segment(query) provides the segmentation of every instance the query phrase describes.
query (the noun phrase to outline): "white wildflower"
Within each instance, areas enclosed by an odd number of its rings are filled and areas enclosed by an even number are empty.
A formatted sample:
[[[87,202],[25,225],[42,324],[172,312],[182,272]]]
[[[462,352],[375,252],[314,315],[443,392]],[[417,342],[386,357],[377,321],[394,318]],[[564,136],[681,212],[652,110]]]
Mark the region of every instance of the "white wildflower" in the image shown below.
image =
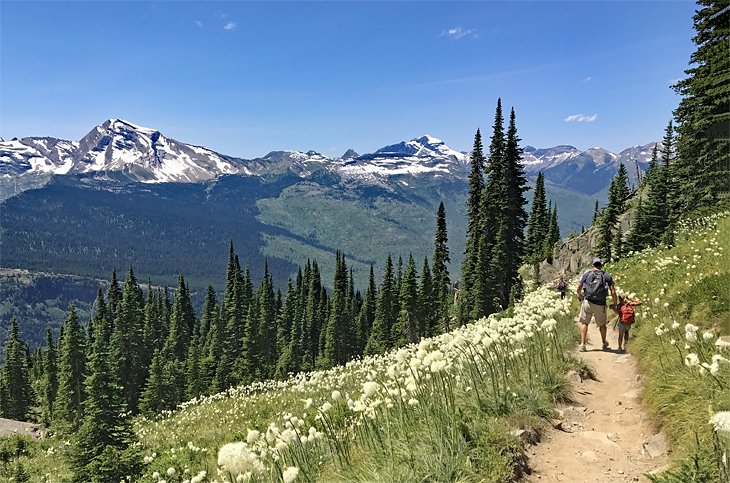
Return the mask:
[[[685,365],[689,367],[693,367],[699,365],[700,362],[698,357],[697,354],[691,353],[686,355],[685,358]]]
[[[288,467],[283,471],[282,478],[284,482],[285,483],[290,483],[294,481],[297,477],[299,473],[299,468],[297,467],[291,466],[293,467]]]

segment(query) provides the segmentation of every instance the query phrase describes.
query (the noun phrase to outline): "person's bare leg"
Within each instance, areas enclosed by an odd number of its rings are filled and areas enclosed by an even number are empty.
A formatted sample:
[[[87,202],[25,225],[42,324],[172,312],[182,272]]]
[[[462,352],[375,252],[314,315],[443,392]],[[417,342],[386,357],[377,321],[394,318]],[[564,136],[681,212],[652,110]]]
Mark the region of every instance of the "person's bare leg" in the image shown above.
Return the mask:
[[[624,331],[619,329],[618,340],[618,349],[621,350],[623,346],[624,335]]]
[[[589,324],[580,323],[580,329],[579,327],[580,333],[580,344],[584,346],[585,346],[587,337],[588,325]]]
[[[602,325],[604,326],[600,326],[599,329],[601,335],[602,341],[604,344],[606,341],[607,333],[607,329],[606,325]]]

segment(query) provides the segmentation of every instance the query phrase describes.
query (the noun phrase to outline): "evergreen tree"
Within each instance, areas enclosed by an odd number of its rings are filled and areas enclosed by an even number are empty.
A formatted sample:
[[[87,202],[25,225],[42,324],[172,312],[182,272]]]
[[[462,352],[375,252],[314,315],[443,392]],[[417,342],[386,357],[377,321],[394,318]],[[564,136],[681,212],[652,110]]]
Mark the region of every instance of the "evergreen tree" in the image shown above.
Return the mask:
[[[555,204],[550,212],[550,221],[545,240],[545,247],[544,256],[551,264],[553,259],[553,253],[557,244],[560,240],[560,232],[558,223],[557,204]]]
[[[173,360],[168,348],[165,348],[154,352],[151,362],[148,380],[140,398],[140,408],[141,412],[149,417],[153,417],[159,414],[161,411],[174,409],[178,401],[177,385],[173,378],[176,374],[176,361]]]
[[[626,245],[626,249],[633,251],[640,251],[648,246],[647,234],[649,229],[645,210],[642,199],[642,196],[639,196],[634,223],[627,236]]]
[[[727,0],[700,0],[693,19],[693,24],[696,34],[693,39],[696,49],[690,58],[690,68],[685,71],[687,77],[676,84],[673,89],[683,97],[674,113],[678,126],[677,158],[674,171],[681,188],[678,193],[677,211],[681,213],[699,206],[710,206],[730,192],[730,101],[730,90],[727,75],[730,70],[730,57],[728,53],[728,36],[730,32],[730,11]]]
[[[459,315],[462,323],[465,323],[473,309],[474,301],[474,289],[478,268],[482,223],[481,209],[484,186],[484,172],[486,161],[483,151],[483,147],[480,130],[477,129],[471,154],[471,169],[468,182],[469,186],[467,198],[467,220],[466,241],[462,271],[462,281],[460,291],[460,298]]]
[[[343,364],[348,360],[351,353],[347,339],[352,337],[353,333],[350,329],[347,318],[348,278],[344,255],[337,251],[336,256],[336,266],[332,294],[331,309],[328,322],[326,327],[324,355],[322,366],[327,367]]]
[[[397,321],[393,328],[392,338],[397,346],[402,346],[409,343],[418,343],[420,322],[419,318],[418,293],[416,266],[414,259],[411,254],[402,280],[399,301],[400,310]]]
[[[51,329],[47,326],[46,337],[46,346],[44,358],[45,374],[43,418],[47,426],[53,421],[53,409],[58,387],[57,355],[56,346],[55,346]]]
[[[592,224],[595,225],[598,219],[599,215],[599,203],[597,199],[595,202],[595,204],[594,211],[592,219]]]
[[[11,320],[7,338],[3,351],[4,361],[0,375],[7,392],[3,399],[2,411],[3,417],[23,421],[28,419],[32,404],[34,399],[30,379],[28,358],[24,344],[20,338],[20,333],[17,320],[14,316]]]
[[[417,307],[419,316],[419,328],[418,333],[420,337],[430,337],[436,334],[436,330],[438,318],[439,295],[437,289],[434,285],[430,267],[429,266],[428,257],[425,256],[418,291]]]
[[[122,290],[120,286],[117,278],[116,269],[114,269],[112,273],[112,279],[109,287],[107,291],[107,295],[108,307],[110,314],[111,320],[114,321],[116,316],[117,306],[121,302],[122,298]]]
[[[527,225],[528,217],[525,209],[526,201],[524,194],[529,189],[522,162],[523,149],[519,145],[521,140],[517,134],[515,110],[511,108],[509,123],[507,134],[505,152],[505,169],[507,190],[504,211],[505,231],[503,244],[507,247],[506,263],[504,267],[504,284],[502,290],[502,297],[511,297],[512,289],[516,284],[520,283],[519,270],[522,265],[525,255],[525,229]]]
[[[544,185],[544,174],[540,172],[537,178],[528,226],[527,237],[527,249],[528,257],[534,262],[543,255],[543,246],[545,238],[547,234],[546,230],[549,224]]]
[[[652,177],[656,174],[656,170],[659,164],[658,151],[659,147],[659,143],[654,143],[652,151],[652,155],[649,162],[646,174],[645,175],[643,183],[646,185],[650,183]]]
[[[622,228],[619,222],[616,227],[616,231],[613,235],[612,258],[615,261],[620,259],[624,257],[625,247]]]
[[[258,322],[258,334],[255,340],[256,348],[256,352],[259,357],[259,366],[258,371],[260,379],[267,379],[273,377],[278,357],[276,346],[276,336],[277,332],[276,321],[276,314],[277,310],[272,277],[268,269],[268,263],[265,261],[264,274],[261,285],[257,293],[259,313]]]
[[[190,400],[202,395],[207,388],[204,383],[203,372],[201,368],[201,357],[202,345],[199,324],[195,324],[193,330],[193,334],[186,357],[185,365],[186,371],[185,376],[187,384],[186,387],[186,399]]]
[[[86,359],[85,342],[81,325],[78,320],[75,306],[70,304],[67,317],[65,322],[62,341],[59,348],[58,373],[58,389],[55,403],[54,416],[54,425],[58,424],[64,429],[75,431],[81,423],[83,412],[83,403],[85,396],[84,383],[86,375]]]
[[[647,176],[648,180],[647,184],[648,194],[645,207],[647,225],[646,240],[650,246],[654,246],[659,243],[668,226],[670,213],[667,199],[668,193],[668,169],[666,166],[658,165],[651,170],[651,176]]]
[[[393,264],[390,254],[387,259],[385,271],[378,295],[375,317],[370,335],[365,350],[365,355],[371,355],[383,353],[394,346],[391,331],[397,316],[397,296],[395,290],[395,281],[393,271]]]
[[[434,317],[433,324],[440,326],[444,331],[448,330],[448,323],[450,302],[449,298],[450,280],[447,264],[451,262],[448,245],[448,238],[445,215],[445,209],[442,201],[437,211],[437,215],[436,232],[434,242],[432,289]],[[430,330],[437,330],[433,326]]]
[[[112,329],[111,324],[106,317],[98,320],[94,345],[88,364],[88,375],[85,380],[85,393],[83,422],[80,427],[77,441],[72,457],[73,480],[79,482],[98,482],[117,481],[136,473],[140,465],[139,456],[132,446],[134,435],[127,414],[126,396],[122,387],[116,363],[116,354],[111,348]]]
[[[621,163],[615,177],[616,178],[615,185],[615,209],[618,215],[623,214],[626,210],[626,202],[629,198],[631,194],[631,191],[629,187],[629,182],[627,169],[623,163]]]
[[[374,322],[376,311],[377,290],[375,280],[373,264],[370,265],[368,288],[366,292],[365,298],[359,312],[357,323],[358,327],[358,345],[357,354],[363,354]]]
[[[662,144],[662,158],[665,175],[667,207],[667,225],[663,235],[663,239],[670,247],[673,243],[673,234],[675,226],[679,219],[679,215],[681,208],[679,201],[680,197],[676,176],[676,168],[674,164],[673,159],[675,149],[674,130],[672,121],[670,120],[666,128]]]
[[[124,382],[124,389],[127,405],[131,411],[136,411],[139,395],[144,384],[147,370],[144,366],[143,345],[144,323],[144,302],[141,290],[137,282],[132,268],[130,267],[125,280],[121,301],[117,305],[113,331],[110,340],[115,352],[114,358],[118,367],[120,380]]]
[[[504,269],[507,264],[506,251],[507,220],[505,216],[507,197],[507,178],[505,154],[506,144],[503,128],[503,118],[500,98],[498,99],[490,146],[488,162],[484,172],[487,178],[481,198],[480,217],[481,224],[480,229],[479,249],[476,276],[473,282],[474,289],[472,293],[473,301],[471,318],[475,320],[495,312],[501,303],[500,298],[504,283]]]

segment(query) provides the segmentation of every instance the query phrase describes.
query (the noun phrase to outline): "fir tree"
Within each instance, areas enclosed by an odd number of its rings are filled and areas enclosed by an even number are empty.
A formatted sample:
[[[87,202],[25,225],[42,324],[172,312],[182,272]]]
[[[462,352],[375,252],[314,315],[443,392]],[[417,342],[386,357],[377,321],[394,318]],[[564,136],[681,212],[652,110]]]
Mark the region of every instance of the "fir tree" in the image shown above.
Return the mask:
[[[114,328],[110,340],[115,352],[114,357],[118,367],[120,380],[124,382],[124,389],[127,405],[132,411],[136,411],[139,396],[146,377],[146,369],[143,362],[144,304],[142,293],[134,275],[131,266],[125,280],[121,301],[117,305],[115,316]]]
[[[34,398],[31,386],[28,360],[25,347],[20,338],[20,333],[17,320],[14,316],[11,320],[7,338],[3,351],[4,361],[0,375],[7,393],[3,399],[2,412],[4,418],[24,421],[28,419],[31,407]]]
[[[700,0],[693,19],[693,24],[696,34],[693,39],[696,49],[690,58],[690,67],[685,72],[688,76],[676,84],[673,89],[683,97],[674,113],[678,126],[677,157],[674,170],[677,181],[681,186],[678,195],[677,211],[682,213],[699,206],[709,206],[726,196],[730,190],[730,138],[728,126],[730,122],[730,91],[726,72],[730,72],[730,57],[728,53],[728,27],[730,23],[730,11],[727,0]]]
[[[528,257],[534,261],[543,255],[543,245],[547,233],[546,229],[549,224],[546,202],[544,183],[544,174],[540,172],[537,178],[528,226],[527,237],[527,249]]]
[[[389,254],[387,259],[385,271],[378,295],[375,317],[368,341],[365,350],[365,355],[372,355],[379,354],[384,352],[393,346],[391,330],[397,315],[397,297],[395,291],[395,284],[392,259]]]
[[[140,465],[139,456],[132,446],[134,435],[127,414],[126,399],[117,370],[116,355],[111,349],[112,327],[107,318],[102,318],[96,326],[96,334],[94,346],[88,364],[88,375],[85,381],[85,394],[83,420],[78,433],[78,438],[72,457],[73,480],[79,482],[104,482],[123,479],[136,473]]]
[[[434,285],[430,267],[429,266],[428,257],[425,256],[418,291],[418,300],[417,305],[419,317],[419,332],[420,337],[430,337],[436,334],[436,330],[438,319],[439,294],[437,293],[437,289]]]
[[[507,254],[504,269],[504,285],[502,289],[502,297],[507,296],[511,298],[512,288],[515,284],[520,283],[519,271],[525,256],[525,229],[527,225],[528,217],[525,209],[526,201],[524,194],[528,189],[527,181],[522,162],[523,151],[519,144],[521,140],[517,132],[515,109],[511,108],[509,123],[507,134],[505,152],[505,168],[507,191],[504,206],[505,235],[504,244],[507,248]]]
[[[647,234],[648,230],[648,222],[642,199],[642,195],[638,197],[636,213],[634,223],[627,236],[626,245],[626,249],[633,251],[640,251],[648,246]]]
[[[44,357],[45,373],[44,396],[44,405],[43,409],[44,415],[44,420],[47,426],[53,422],[53,409],[58,388],[57,352],[50,327],[47,327],[46,336],[46,347]]]
[[[448,242],[448,238],[445,215],[445,209],[442,201],[438,209],[437,214],[436,233],[434,241],[433,270],[433,282],[432,293],[434,300],[434,324],[439,325],[444,331],[448,330],[449,307],[450,305],[449,295],[450,279],[448,269],[446,264],[451,262],[449,253]],[[430,329],[435,330],[435,326]]]
[[[553,253],[557,244],[560,240],[560,232],[558,223],[557,204],[553,206],[553,207],[550,213],[550,221],[545,240],[545,249],[544,256],[551,264],[553,260]]]
[[[595,202],[594,211],[592,219],[592,224],[595,225],[598,219],[599,215],[599,203],[597,199]]]
[[[465,323],[473,309],[474,299],[474,284],[477,278],[482,224],[481,208],[484,185],[484,172],[486,161],[483,151],[483,147],[480,130],[477,129],[471,154],[471,169],[468,182],[469,186],[467,198],[467,220],[466,241],[462,271],[462,280],[460,292],[460,298],[459,315],[462,323]]]
[[[257,354],[259,358],[259,363],[258,372],[261,379],[265,379],[273,377],[278,357],[276,346],[276,336],[277,332],[276,323],[276,314],[277,310],[272,277],[268,269],[268,263],[265,261],[264,274],[258,293],[257,291],[259,315],[258,320],[258,331],[255,341]]]
[[[336,266],[332,294],[331,309],[328,322],[326,327],[324,357],[322,366],[327,367],[343,364],[349,359],[350,353],[347,338],[352,336],[352,331],[348,330],[347,310],[348,286],[347,269],[343,255],[338,251],[336,255]]]
[[[377,290],[375,282],[374,269],[372,263],[370,266],[368,286],[364,300],[359,312],[357,321],[358,327],[358,345],[357,354],[363,354],[374,322],[376,311]]]
[[[186,357],[185,366],[185,378],[187,383],[186,388],[186,399],[190,400],[203,394],[206,388],[201,367],[201,358],[202,344],[199,325],[195,324],[192,337]]]
[[[402,346],[409,343],[418,343],[420,322],[419,318],[418,293],[416,266],[414,259],[411,254],[402,280],[399,301],[400,310],[397,321],[393,328],[392,338],[397,346]]]
[[[484,172],[487,178],[481,198],[480,216],[481,220],[478,258],[476,276],[473,282],[474,288],[472,294],[473,301],[471,318],[475,320],[495,312],[500,304],[499,298],[504,284],[504,269],[507,263],[506,250],[507,221],[505,215],[507,196],[507,178],[505,154],[506,146],[504,135],[501,99],[498,99],[490,146],[488,162]]]
[[[112,273],[112,279],[109,287],[107,291],[107,295],[108,307],[110,314],[112,322],[115,320],[117,308],[122,299],[122,290],[118,282],[116,271],[115,268]]]
[[[84,383],[86,375],[86,362],[85,341],[83,335],[83,330],[78,320],[75,306],[71,304],[68,310],[68,314],[65,322],[62,341],[59,348],[58,375],[58,389],[55,403],[54,416],[54,425],[58,424],[68,430],[75,431],[81,423],[83,412],[83,403],[85,396]]]

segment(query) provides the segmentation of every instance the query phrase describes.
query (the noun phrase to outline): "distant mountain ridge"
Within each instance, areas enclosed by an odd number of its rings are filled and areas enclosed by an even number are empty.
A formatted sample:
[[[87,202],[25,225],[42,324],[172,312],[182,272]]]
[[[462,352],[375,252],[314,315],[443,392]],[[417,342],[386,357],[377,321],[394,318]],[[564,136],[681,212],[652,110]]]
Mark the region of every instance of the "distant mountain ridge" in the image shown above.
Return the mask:
[[[0,179],[10,180],[21,176],[87,174],[103,177],[114,174],[136,182],[150,183],[171,182],[194,183],[209,181],[223,175],[267,176],[289,174],[304,178],[312,176],[316,172],[325,171],[345,179],[385,186],[387,179],[406,175],[464,179],[468,175],[469,155],[449,147],[440,139],[427,135],[383,147],[374,152],[359,155],[351,148],[340,158],[332,158],[313,151],[273,151],[260,158],[246,159],[221,154],[209,148],[187,144],[165,136],[157,130],[140,126],[124,120],[110,119],[97,126],[78,142],[46,137],[29,137],[0,142]],[[629,172],[635,177],[637,163],[640,170],[646,170],[654,142],[641,146],[635,146],[616,153],[597,147],[582,151],[568,144],[541,149],[525,146],[523,164],[529,177],[542,170],[548,182],[586,194],[598,193],[605,188],[621,163],[626,164]],[[36,186],[26,180],[28,187]]]

